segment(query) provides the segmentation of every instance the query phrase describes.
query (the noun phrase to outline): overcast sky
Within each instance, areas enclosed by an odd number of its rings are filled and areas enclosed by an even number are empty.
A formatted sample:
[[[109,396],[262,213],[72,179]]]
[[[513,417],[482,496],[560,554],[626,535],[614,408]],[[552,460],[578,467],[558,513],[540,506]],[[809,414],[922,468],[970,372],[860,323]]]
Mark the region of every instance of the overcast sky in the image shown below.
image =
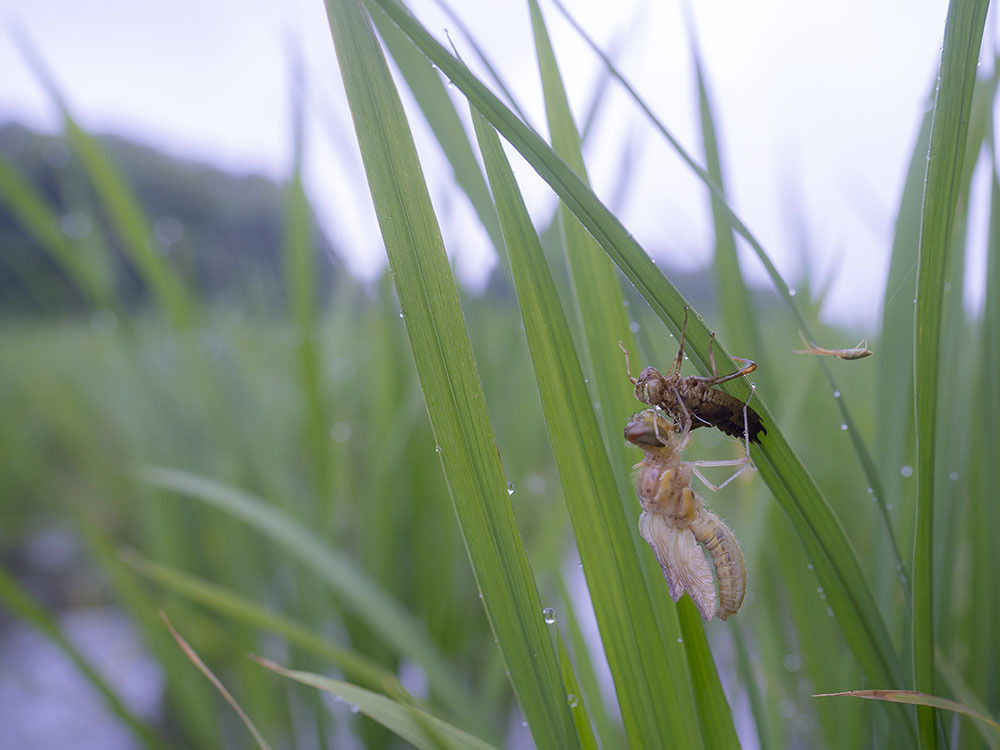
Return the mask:
[[[720,1],[691,3],[719,124],[731,201],[792,284],[806,263],[817,287],[833,281],[824,316],[866,330],[878,319],[896,209],[904,173],[935,74],[946,8],[945,0],[849,0],[824,4],[769,0],[752,3]],[[0,0],[0,20],[25,32],[43,56],[81,123],[91,131],[119,133],[176,154],[240,172],[261,172],[280,180],[288,174],[290,158],[290,48],[304,59],[308,94],[307,182],[313,202],[334,243],[355,272],[371,278],[385,260],[364,180],[323,7],[320,0],[176,0],[171,3],[137,3],[124,0]],[[632,158],[632,175],[615,209],[642,245],[664,265],[703,266],[710,254],[707,194],[619,90],[609,93],[587,145],[588,169],[599,196],[613,203],[622,160]],[[620,68],[689,150],[700,153],[689,45],[679,3],[627,0],[614,3],[567,1],[577,18],[606,49],[618,43]],[[514,90],[536,129],[546,132],[526,3],[470,0],[453,4]],[[418,115],[411,119],[447,244],[466,283],[481,285],[496,258],[466,201],[448,179],[449,170]],[[54,131],[59,123],[52,105],[7,37],[0,45],[0,121],[17,120]],[[601,66],[552,6],[541,2],[579,122]],[[443,40],[446,29],[466,61],[474,57],[467,43],[430,0],[409,3],[419,18]],[[544,220],[555,201],[523,162],[516,170],[537,221]],[[981,295],[982,273],[970,273],[967,300]],[[742,256],[751,279],[766,278],[750,254]],[[993,23],[990,18],[986,58],[992,58]],[[971,252],[982,269],[982,242]]]

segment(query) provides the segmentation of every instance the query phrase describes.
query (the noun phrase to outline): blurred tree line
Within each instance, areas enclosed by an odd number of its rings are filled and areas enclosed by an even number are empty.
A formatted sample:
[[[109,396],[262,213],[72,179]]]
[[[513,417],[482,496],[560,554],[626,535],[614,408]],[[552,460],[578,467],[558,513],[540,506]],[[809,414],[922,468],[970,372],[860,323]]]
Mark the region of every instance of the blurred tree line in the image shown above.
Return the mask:
[[[257,304],[283,305],[285,285],[283,276],[284,208],[283,187],[262,176],[231,174],[197,162],[183,160],[117,136],[101,136],[100,141],[141,204],[149,221],[149,248],[166,257],[183,278],[205,301],[244,302],[250,293]],[[132,309],[147,302],[148,292],[121,248],[86,174],[67,143],[59,136],[38,133],[18,124],[0,125],[0,156],[34,188],[48,205],[60,232],[81,252],[104,256],[119,301]],[[6,187],[0,183],[0,313],[66,313],[86,309],[85,301],[59,263],[25,230],[5,199]],[[330,289],[332,277],[343,270],[324,234],[312,220],[319,290]]]

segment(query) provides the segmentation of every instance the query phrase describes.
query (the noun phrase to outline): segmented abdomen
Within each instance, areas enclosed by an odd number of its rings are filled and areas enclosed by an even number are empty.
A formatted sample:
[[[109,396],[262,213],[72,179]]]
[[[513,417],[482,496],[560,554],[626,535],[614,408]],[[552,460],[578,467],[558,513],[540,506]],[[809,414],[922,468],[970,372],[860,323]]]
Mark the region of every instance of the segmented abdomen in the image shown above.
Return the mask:
[[[736,613],[742,603],[746,590],[746,571],[744,558],[738,542],[728,526],[716,515],[706,510],[702,509],[692,521],[689,528],[697,540],[710,554],[714,564],[718,589],[719,601],[717,616],[723,620]]]

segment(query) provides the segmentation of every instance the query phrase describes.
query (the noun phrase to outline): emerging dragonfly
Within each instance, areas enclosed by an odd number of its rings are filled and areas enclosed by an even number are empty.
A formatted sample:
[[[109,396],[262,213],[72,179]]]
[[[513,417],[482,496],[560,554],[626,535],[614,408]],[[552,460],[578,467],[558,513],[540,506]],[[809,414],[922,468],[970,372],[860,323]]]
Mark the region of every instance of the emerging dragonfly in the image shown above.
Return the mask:
[[[635,481],[642,510],[639,521],[639,531],[651,547],[664,573],[672,599],[677,602],[686,590],[705,621],[710,621],[716,616],[724,620],[738,611],[746,591],[746,571],[744,558],[735,536],[719,517],[705,509],[703,501],[689,485],[694,474],[713,490],[721,489],[750,466],[748,429],[746,416],[748,411],[744,406],[744,434],[746,453],[743,458],[731,460],[685,462],[682,454],[690,439],[691,420],[689,414],[680,433],[654,409],[648,409],[632,416],[625,429],[625,439],[644,450],[644,457],[635,467]],[[698,468],[708,466],[739,466],[738,470],[720,485],[716,486],[705,479]],[[699,545],[710,554],[715,573],[715,582],[705,557]]]
[[[644,368],[637,379],[631,376],[628,353],[619,341],[619,346],[625,354],[627,375],[634,385],[636,398],[649,406],[662,409],[677,425],[689,414],[690,430],[706,425],[713,426],[733,437],[742,437],[747,426],[750,441],[760,442],[759,434],[766,433],[759,415],[737,398],[711,387],[748,374],[757,369],[756,363],[747,359],[733,357],[744,365],[739,370],[724,376],[718,376],[712,349],[715,333],[710,334],[709,357],[713,373],[711,377],[695,376],[681,377],[680,372],[683,356],[688,310],[686,306],[679,348],[673,363],[664,375],[652,367]]]

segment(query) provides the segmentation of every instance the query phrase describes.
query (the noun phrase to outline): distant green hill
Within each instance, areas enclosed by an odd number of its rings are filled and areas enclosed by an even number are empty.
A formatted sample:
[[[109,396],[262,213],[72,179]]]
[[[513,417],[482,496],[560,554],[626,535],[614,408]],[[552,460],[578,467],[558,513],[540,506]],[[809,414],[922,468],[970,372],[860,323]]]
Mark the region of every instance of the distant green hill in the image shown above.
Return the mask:
[[[240,299],[251,293],[260,301],[280,303],[284,288],[282,272],[283,196],[279,184],[258,175],[234,175],[201,163],[177,159],[162,152],[116,136],[102,136],[100,140],[129,183],[149,218],[149,242],[160,252],[169,255],[189,286],[209,301]],[[60,230],[82,251],[104,256],[119,300],[130,307],[144,304],[148,293],[118,246],[85,174],[62,137],[42,134],[16,124],[0,125],[0,158],[7,162],[42,194],[58,219]],[[0,184],[0,312],[67,311],[86,308],[83,299],[57,263],[26,233],[7,203]],[[329,289],[332,276],[342,270],[325,237],[314,222],[313,240],[319,250],[317,272],[321,289]]]

